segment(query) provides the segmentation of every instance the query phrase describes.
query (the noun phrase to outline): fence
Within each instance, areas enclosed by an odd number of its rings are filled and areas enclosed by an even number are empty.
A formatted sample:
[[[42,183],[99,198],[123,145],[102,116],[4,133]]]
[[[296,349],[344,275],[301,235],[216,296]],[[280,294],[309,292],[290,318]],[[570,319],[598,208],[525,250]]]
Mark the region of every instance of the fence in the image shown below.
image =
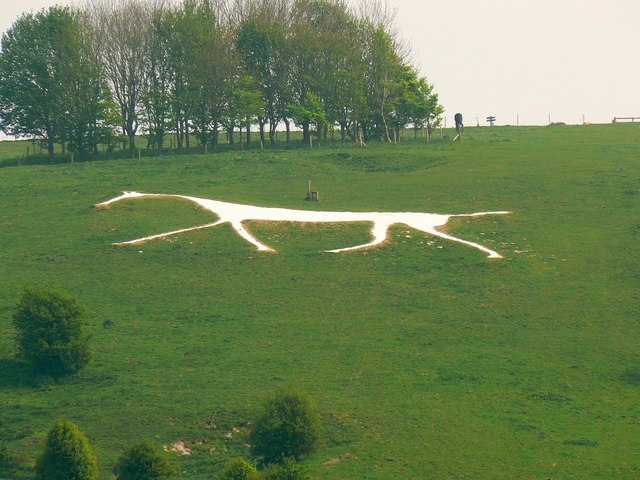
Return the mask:
[[[488,111],[483,113],[473,114],[466,113],[462,111],[464,118],[464,125],[469,127],[480,126],[489,126],[489,123],[486,119],[490,117],[495,117],[494,125],[505,126],[528,126],[558,124],[563,123],[569,125],[581,125],[586,123],[601,124],[619,121],[640,121],[640,117],[615,117],[607,115],[597,114],[568,114],[564,113],[530,114],[506,113]],[[452,114],[443,116],[445,126],[450,127],[454,126],[453,112]]]

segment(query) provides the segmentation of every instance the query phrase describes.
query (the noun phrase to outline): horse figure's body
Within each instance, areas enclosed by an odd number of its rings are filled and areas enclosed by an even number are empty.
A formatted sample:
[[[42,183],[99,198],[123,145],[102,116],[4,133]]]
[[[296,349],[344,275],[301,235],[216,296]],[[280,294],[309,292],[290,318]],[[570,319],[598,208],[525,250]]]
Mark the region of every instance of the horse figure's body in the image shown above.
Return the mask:
[[[246,221],[277,221],[323,223],[352,222],[373,222],[372,232],[373,240],[365,244],[327,251],[334,253],[362,249],[379,245],[386,240],[389,227],[394,224],[400,223],[429,234],[468,245],[487,253],[489,258],[501,258],[500,254],[479,244],[454,237],[436,230],[436,227],[445,225],[451,217],[470,217],[511,213],[506,211],[484,212],[454,215],[413,212],[353,212],[296,210],[280,208],[271,208],[238,204],[175,194],[154,194],[134,192],[124,192],[122,195],[96,205],[96,207],[104,207],[121,200],[146,197],[168,197],[185,199],[193,202],[219,216],[219,220],[206,224],[118,243],[115,245],[135,244],[180,233],[212,227],[225,223],[230,223],[237,233],[261,251],[275,251],[256,239],[242,224]]]

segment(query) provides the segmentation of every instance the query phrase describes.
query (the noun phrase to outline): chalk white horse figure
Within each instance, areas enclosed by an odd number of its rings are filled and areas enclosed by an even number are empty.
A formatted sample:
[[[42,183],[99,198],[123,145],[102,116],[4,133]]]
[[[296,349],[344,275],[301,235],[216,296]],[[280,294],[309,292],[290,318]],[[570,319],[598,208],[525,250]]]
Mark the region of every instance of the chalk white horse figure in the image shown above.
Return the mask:
[[[451,217],[471,217],[506,214],[511,213],[507,211],[482,212],[467,214],[442,214],[411,212],[363,212],[298,210],[279,208],[271,208],[225,202],[176,194],[167,194],[128,192],[124,191],[122,195],[96,205],[101,208],[121,200],[148,197],[169,197],[189,200],[216,214],[220,218],[216,222],[154,235],[123,242],[114,243],[114,245],[141,244],[147,241],[191,231],[213,227],[225,223],[230,223],[237,233],[261,251],[275,251],[257,239],[242,225],[246,221],[275,221],[325,223],[348,222],[373,222],[371,233],[374,239],[367,243],[351,247],[329,250],[327,252],[335,253],[369,248],[381,244],[386,240],[389,227],[394,224],[403,224],[426,233],[474,247],[488,254],[488,258],[502,258],[501,254],[479,244],[451,236],[436,229],[437,227],[445,225]]]

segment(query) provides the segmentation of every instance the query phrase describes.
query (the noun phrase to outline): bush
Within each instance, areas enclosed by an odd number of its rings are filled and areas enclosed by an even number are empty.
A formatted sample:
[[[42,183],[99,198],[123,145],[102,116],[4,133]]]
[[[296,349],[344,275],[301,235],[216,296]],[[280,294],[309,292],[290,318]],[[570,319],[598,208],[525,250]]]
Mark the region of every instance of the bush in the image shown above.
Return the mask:
[[[227,461],[223,471],[219,477],[219,480],[259,480],[260,477],[255,467],[241,457]]]
[[[19,463],[16,457],[10,453],[6,446],[2,443],[0,443],[0,474],[1,476],[14,474],[17,470]]]
[[[261,480],[306,480],[308,477],[302,466],[296,463],[294,459],[290,458],[286,458],[282,464],[276,464],[268,465],[261,473]]]
[[[83,434],[73,422],[66,420],[58,420],[53,428],[47,435],[43,452],[36,462],[36,480],[95,480],[98,476],[97,461],[91,450],[87,437]]]
[[[250,434],[253,454],[260,459],[262,464],[282,463],[287,458],[292,457],[297,460],[302,456],[312,453],[320,445],[320,419],[314,403],[308,394],[291,389],[279,388],[274,398],[266,403],[264,412],[255,423]]]
[[[85,366],[90,358],[88,343],[89,337],[83,333],[82,328],[85,317],[83,308],[77,300],[65,292],[41,288],[30,288],[25,290],[13,317],[13,324],[16,330],[16,340],[18,344],[18,356],[26,360],[38,374],[51,376],[56,378],[62,375],[76,372]]]
[[[165,454],[148,441],[142,440],[134,444],[126,451],[122,455],[114,468],[113,472],[118,480],[160,480],[169,478],[173,472],[173,468]]]

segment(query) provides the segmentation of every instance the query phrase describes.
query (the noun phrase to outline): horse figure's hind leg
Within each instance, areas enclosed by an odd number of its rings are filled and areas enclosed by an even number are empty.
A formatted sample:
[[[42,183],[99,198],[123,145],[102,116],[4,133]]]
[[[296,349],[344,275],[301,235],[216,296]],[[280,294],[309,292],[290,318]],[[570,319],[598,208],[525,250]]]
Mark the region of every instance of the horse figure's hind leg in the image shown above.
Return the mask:
[[[331,253],[336,253],[348,251],[363,249],[375,246],[380,244],[384,242],[387,238],[387,234],[390,224],[383,222],[375,222],[371,230],[371,233],[373,237],[372,241],[368,243],[356,246],[338,249],[330,250],[325,251]]]
[[[224,220],[218,220],[216,222],[188,228],[173,231],[149,236],[123,242],[118,242],[112,244],[114,245],[121,245],[140,244],[152,240],[191,231],[203,229],[213,227],[225,222]]]
[[[436,236],[467,245],[471,246],[484,252],[488,254],[488,258],[504,258],[499,253],[481,245],[477,243],[461,239],[447,234],[439,231],[435,229],[431,229],[427,232]]]

